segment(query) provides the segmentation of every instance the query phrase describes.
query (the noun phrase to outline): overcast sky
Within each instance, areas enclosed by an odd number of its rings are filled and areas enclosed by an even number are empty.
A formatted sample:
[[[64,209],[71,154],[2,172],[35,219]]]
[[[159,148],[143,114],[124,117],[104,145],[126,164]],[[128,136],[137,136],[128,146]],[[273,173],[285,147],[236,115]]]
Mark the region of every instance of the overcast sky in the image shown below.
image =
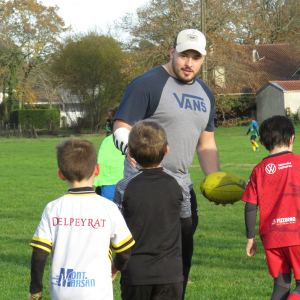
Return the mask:
[[[99,27],[105,31],[106,24],[111,23],[116,20],[118,20],[127,12],[135,12],[137,8],[148,2],[150,0],[38,0],[46,6],[52,6],[56,5],[60,8],[58,14],[64,19],[66,26],[72,25],[73,30],[76,32],[86,32],[90,28]]]

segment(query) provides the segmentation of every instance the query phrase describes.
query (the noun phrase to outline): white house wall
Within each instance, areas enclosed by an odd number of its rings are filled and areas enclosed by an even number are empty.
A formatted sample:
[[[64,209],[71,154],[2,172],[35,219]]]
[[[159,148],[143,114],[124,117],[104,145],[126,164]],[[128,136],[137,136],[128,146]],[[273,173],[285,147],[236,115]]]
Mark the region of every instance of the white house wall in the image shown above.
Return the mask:
[[[4,93],[0,92],[0,103],[4,102],[3,101],[3,100],[4,96],[3,98],[3,94]],[[8,94],[5,93],[5,97],[8,97]]]
[[[63,126],[62,117],[66,117],[66,124],[67,126],[71,126],[75,124],[77,124],[78,118],[82,118],[83,117],[83,113],[78,111],[72,112],[68,112],[61,110],[60,114],[61,120],[60,124],[61,128]]]
[[[269,85],[258,94],[256,95],[257,103],[257,121],[261,122],[262,121],[266,119],[275,115],[281,115],[285,116],[286,114],[284,102],[284,96],[283,92],[276,88],[271,85]]]
[[[300,106],[300,91],[285,91],[284,93],[284,97],[285,109],[290,107],[291,113],[296,114]]]

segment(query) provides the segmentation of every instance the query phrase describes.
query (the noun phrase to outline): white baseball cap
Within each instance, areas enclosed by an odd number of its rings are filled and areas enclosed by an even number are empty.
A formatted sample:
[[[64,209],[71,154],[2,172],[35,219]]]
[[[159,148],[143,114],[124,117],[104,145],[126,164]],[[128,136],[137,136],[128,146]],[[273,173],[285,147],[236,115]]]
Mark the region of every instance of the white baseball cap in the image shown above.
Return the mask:
[[[206,49],[205,51],[206,43],[206,39],[202,32],[199,31],[195,29],[188,29],[181,31],[178,35],[176,41],[176,47],[175,47],[177,52],[182,52],[188,50],[195,50],[202,54],[202,55],[206,55]]]

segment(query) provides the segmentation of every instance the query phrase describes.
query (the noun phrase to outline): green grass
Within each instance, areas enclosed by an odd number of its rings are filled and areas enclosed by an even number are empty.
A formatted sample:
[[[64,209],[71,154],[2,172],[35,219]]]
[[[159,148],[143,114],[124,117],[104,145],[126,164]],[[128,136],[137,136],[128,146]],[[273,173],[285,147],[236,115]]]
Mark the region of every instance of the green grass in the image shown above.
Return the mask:
[[[44,208],[47,203],[61,196],[67,191],[68,187],[65,182],[59,180],[57,173],[57,167],[54,147],[64,138],[32,139],[2,139],[0,141],[0,170],[1,174],[0,197],[0,299],[25,299],[29,290],[31,247],[28,245],[39,222]],[[223,300],[242,299],[265,300],[270,299],[273,282],[268,272],[263,247],[258,238],[258,247],[257,254],[252,258],[247,257],[245,251],[246,241],[244,223],[244,205],[241,201],[225,207],[213,205],[200,194],[199,185],[204,176],[195,157],[190,170],[198,200],[199,214],[199,224],[195,236],[195,246],[192,267],[189,280],[193,282],[187,286],[186,300]],[[249,138],[245,139],[246,127],[234,127],[232,128],[217,128],[215,133],[220,159],[221,170],[237,174],[247,180],[254,166],[267,156],[268,152],[262,147],[259,152],[252,152],[252,147]],[[52,261],[48,260],[44,276],[44,300],[50,300],[48,285],[50,265]],[[87,135],[84,137],[93,141],[98,149],[105,136]],[[119,275],[114,283],[115,300],[120,300]],[[300,140],[296,138],[294,148],[295,153],[300,154]],[[296,133],[300,131],[300,127],[296,126]]]

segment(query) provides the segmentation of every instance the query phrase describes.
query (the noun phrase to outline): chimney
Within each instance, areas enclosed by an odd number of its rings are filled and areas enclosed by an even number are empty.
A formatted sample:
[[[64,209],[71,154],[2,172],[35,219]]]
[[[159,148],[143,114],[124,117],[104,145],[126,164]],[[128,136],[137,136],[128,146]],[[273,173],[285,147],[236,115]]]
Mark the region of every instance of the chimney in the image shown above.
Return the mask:
[[[216,66],[213,70],[213,74],[215,85],[219,87],[224,88],[226,87],[225,72],[225,68],[220,66]]]
[[[252,52],[252,62],[256,62],[259,61],[259,55],[256,49],[253,49]]]

